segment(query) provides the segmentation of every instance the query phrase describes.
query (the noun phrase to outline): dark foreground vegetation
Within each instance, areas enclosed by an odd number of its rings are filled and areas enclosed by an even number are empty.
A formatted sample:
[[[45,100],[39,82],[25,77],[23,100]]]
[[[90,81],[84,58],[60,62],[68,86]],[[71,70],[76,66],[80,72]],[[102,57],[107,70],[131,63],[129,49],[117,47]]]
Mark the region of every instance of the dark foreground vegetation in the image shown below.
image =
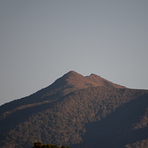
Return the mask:
[[[52,144],[43,144],[40,142],[35,142],[33,147],[31,148],[71,148],[69,147],[65,146],[61,145],[63,146],[59,146]]]

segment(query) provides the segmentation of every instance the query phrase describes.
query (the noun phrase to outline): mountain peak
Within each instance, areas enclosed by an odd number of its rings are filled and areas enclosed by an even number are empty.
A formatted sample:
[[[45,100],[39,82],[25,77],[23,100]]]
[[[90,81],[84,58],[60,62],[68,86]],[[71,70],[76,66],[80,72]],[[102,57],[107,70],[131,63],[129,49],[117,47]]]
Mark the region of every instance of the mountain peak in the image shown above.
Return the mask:
[[[90,76],[85,76],[85,77],[82,75],[72,70],[73,71],[70,71],[64,75],[60,78],[56,80],[56,84],[61,87],[62,86],[71,87],[69,88],[73,87],[71,88],[81,89],[89,87],[93,87],[102,86],[108,87],[123,88],[123,86],[118,85],[111,82],[95,74],[91,74]]]
[[[79,76],[84,77],[82,75],[72,70],[70,71],[63,76],[64,77],[68,77],[66,78],[71,77],[81,77]]]
[[[69,72],[65,74],[62,78],[63,79],[66,81],[68,86],[75,87],[81,89],[81,88],[85,88],[88,83],[89,83],[88,80],[86,80],[84,76],[74,71],[69,71]]]
[[[76,72],[77,71],[72,70],[67,73],[68,74],[80,74]]]

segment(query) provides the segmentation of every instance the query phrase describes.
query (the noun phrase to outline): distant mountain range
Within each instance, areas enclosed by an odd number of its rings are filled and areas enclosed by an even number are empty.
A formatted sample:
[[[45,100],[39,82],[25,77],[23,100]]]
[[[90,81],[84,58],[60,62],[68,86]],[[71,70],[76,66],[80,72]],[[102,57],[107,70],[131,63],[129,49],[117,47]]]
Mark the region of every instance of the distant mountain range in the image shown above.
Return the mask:
[[[111,82],[94,74],[85,77],[74,71],[70,71],[46,88],[42,89],[31,95],[5,104],[0,107],[0,148],[31,148],[36,140],[46,144],[66,145],[72,148],[96,148],[148,148],[148,90],[130,89],[120,85]]]

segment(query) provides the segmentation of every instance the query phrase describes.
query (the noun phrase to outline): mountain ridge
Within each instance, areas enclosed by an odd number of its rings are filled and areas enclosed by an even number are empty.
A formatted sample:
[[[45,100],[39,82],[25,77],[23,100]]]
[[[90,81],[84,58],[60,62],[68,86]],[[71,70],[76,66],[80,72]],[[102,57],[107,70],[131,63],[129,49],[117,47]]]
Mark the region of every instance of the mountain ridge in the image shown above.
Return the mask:
[[[70,87],[75,87],[79,89],[90,87],[92,86],[93,87],[102,86],[109,87],[124,88],[126,87],[116,84],[115,84],[95,74],[91,74],[90,76],[84,76],[72,70],[65,74],[54,82],[53,84],[56,83],[61,84],[61,83]]]

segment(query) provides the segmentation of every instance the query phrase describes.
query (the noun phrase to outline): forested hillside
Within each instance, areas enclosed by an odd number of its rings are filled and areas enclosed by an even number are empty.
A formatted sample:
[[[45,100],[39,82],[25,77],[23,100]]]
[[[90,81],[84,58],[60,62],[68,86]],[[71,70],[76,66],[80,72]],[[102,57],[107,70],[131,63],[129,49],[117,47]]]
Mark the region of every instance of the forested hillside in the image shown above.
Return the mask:
[[[0,107],[0,148],[27,148],[32,147],[33,143],[38,140],[44,143],[50,143],[58,145],[67,145],[73,148],[81,148],[85,147],[92,148],[97,147],[104,148],[108,148],[112,147],[117,148],[147,148],[148,146],[148,90],[139,90],[129,89],[113,83],[95,75],[85,77],[72,71],[57,80],[51,85],[27,97],[7,103],[1,106]]]

